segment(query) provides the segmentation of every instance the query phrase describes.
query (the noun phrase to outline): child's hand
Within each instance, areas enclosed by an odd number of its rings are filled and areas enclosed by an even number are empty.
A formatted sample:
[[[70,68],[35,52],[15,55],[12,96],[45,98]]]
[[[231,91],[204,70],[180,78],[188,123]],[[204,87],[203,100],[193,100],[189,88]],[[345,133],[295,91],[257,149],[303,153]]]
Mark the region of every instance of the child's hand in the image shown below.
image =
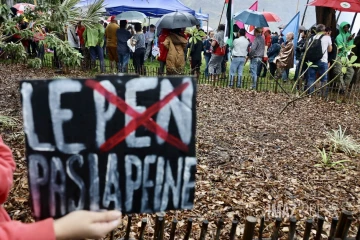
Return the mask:
[[[117,211],[93,212],[87,211],[75,211],[59,219],[54,221],[54,227],[55,235],[57,240],[74,239],[82,239],[86,238],[95,239],[105,237],[107,233],[114,229],[120,224],[121,220],[121,213]]]

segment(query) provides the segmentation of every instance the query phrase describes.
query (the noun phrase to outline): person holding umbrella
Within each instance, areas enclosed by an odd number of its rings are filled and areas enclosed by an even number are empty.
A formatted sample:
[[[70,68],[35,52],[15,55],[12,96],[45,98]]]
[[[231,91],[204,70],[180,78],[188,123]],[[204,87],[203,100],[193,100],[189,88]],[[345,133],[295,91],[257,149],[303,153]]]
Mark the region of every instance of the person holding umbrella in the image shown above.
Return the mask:
[[[169,50],[168,51],[166,59],[166,69],[167,75],[178,75],[183,74],[185,65],[185,54],[184,49],[185,49],[187,45],[187,41],[183,35],[181,33],[181,28],[176,28],[178,29],[171,29],[170,33],[166,38],[164,42],[164,47]]]

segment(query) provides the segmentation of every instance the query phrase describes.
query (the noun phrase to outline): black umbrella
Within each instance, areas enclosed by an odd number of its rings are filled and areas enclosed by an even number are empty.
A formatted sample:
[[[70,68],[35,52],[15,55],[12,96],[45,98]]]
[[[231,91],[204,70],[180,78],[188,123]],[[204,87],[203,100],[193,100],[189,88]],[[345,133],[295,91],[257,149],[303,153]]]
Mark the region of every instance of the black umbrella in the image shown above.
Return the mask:
[[[188,13],[184,12],[175,12],[167,14],[166,14],[161,17],[156,24],[157,30],[159,33],[162,28],[173,29],[191,27],[199,24],[199,21],[192,15]]]

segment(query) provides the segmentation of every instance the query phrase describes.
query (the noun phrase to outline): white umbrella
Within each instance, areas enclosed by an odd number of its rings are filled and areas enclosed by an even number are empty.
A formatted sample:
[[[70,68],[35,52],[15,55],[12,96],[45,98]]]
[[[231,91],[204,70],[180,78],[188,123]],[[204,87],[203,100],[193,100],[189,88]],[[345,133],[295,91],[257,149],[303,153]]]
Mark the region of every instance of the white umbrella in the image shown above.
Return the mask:
[[[129,20],[127,21],[134,20],[139,20],[146,21],[146,15],[140,12],[134,11],[126,11],[128,12],[123,12],[117,15],[115,19],[116,20]]]

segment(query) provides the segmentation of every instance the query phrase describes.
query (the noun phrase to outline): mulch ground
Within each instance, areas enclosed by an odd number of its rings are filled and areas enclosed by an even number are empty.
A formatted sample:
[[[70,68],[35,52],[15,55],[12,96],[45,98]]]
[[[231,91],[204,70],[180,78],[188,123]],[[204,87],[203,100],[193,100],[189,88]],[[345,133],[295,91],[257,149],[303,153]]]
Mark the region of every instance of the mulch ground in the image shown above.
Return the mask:
[[[349,157],[342,153],[334,153],[333,158],[337,160],[350,159],[344,170],[314,167],[322,159],[317,149],[327,145],[326,133],[341,126],[356,139],[360,139],[359,106],[324,102],[311,98],[302,99],[279,115],[287,100],[285,95],[271,93],[261,93],[200,85],[198,89],[197,106],[197,154],[198,158],[195,207],[192,211],[169,211],[166,216],[166,237],[168,237],[172,217],[178,217],[178,236],[182,238],[186,227],[186,219],[190,217],[194,220],[191,238],[198,239],[200,232],[201,221],[205,219],[209,220],[209,237],[215,235],[216,221],[221,218],[226,222],[221,234],[224,240],[229,233],[233,218],[240,220],[236,233],[239,237],[244,229],[244,218],[250,215],[259,218],[266,214],[266,227],[264,237],[269,237],[273,228],[274,217],[282,214],[284,221],[280,229],[280,235],[284,238],[288,230],[288,218],[290,214],[299,219],[297,236],[302,236],[304,228],[304,220],[322,215],[325,219],[323,238],[325,238],[330,226],[331,218],[338,215],[341,210],[351,210],[358,221],[360,206],[360,188],[359,157]],[[0,65],[0,115],[13,117],[14,126],[0,126],[0,132],[6,143],[12,148],[17,167],[14,177],[14,185],[8,200],[4,205],[7,210],[14,219],[26,222],[32,222],[28,199],[27,171],[24,155],[24,137],[22,126],[21,106],[18,81],[25,78],[49,78],[56,77],[52,70],[35,70],[27,69],[20,65]],[[133,219],[132,234],[137,237],[142,218],[148,217],[146,238],[150,239],[154,230],[154,215],[135,215]],[[115,232],[115,236],[123,236],[128,218],[124,218],[123,225]],[[349,235],[356,235],[356,227],[352,227]],[[78,77],[85,73],[77,72],[71,75]]]

